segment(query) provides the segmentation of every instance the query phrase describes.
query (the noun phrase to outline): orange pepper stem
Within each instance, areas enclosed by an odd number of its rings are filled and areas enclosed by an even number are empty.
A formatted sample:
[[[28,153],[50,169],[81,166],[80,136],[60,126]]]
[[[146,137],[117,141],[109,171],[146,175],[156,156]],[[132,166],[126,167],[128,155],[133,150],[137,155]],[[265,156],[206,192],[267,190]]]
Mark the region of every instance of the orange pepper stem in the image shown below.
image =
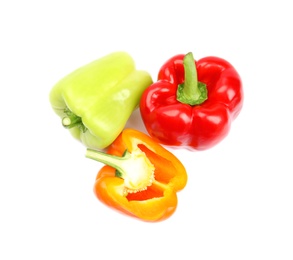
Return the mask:
[[[203,83],[198,81],[197,72],[194,60],[193,55],[190,51],[189,53],[185,55],[183,60],[184,70],[184,79],[185,81],[181,84],[178,85],[177,92],[177,100],[182,103],[192,105],[198,105],[204,102],[207,98],[207,91],[206,84]]]
[[[127,192],[133,193],[147,189],[147,187],[151,185],[154,179],[154,172],[155,168],[154,166],[147,157],[145,153],[138,148],[132,151],[132,153],[125,151],[123,157],[116,156],[94,150],[88,148],[86,152],[86,157],[103,163],[108,165],[116,169],[120,173],[120,177],[124,180],[124,185]]]

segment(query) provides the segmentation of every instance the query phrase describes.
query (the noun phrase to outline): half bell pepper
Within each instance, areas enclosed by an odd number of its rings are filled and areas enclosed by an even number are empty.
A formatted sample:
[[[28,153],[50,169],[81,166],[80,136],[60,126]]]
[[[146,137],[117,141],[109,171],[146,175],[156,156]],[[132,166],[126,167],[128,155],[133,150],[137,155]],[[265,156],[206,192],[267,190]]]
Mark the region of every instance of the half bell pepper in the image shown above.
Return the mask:
[[[94,187],[95,194],[100,201],[109,206],[129,215],[143,220],[152,222],[164,220],[173,214],[177,206],[177,196],[176,192],[183,189],[187,182],[187,174],[185,168],[182,164],[172,153],[168,151],[146,134],[132,129],[125,129],[109,147],[106,153],[91,149],[87,149],[86,157],[107,164],[98,172]]]
[[[181,54],[173,57],[166,62],[161,68],[158,74],[158,81],[147,88],[142,96],[140,104],[140,110],[142,119],[149,134],[156,140],[164,145],[185,147],[190,150],[204,150],[212,147],[225,138],[230,130],[231,123],[239,114],[243,105],[243,92],[241,79],[238,73],[230,63],[223,59],[216,57],[206,57],[201,59],[196,62],[191,52],[186,55]]]
[[[143,92],[152,82],[151,76],[145,71],[136,70],[134,61],[128,53],[122,52],[115,52],[98,59],[74,71],[59,81],[53,88],[50,93],[50,102],[54,111],[62,119],[62,123],[64,127],[68,128],[72,135],[83,143],[87,147],[98,149],[103,149],[111,144],[121,132],[125,126],[127,121],[134,110],[138,107],[141,96]]]

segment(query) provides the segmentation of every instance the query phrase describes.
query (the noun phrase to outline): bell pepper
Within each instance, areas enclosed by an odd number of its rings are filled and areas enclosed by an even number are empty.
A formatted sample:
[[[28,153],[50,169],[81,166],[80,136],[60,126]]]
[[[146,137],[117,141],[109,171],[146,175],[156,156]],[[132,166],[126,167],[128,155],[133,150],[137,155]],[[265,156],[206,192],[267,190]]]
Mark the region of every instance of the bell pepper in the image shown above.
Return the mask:
[[[52,89],[50,93],[50,102],[54,111],[62,120],[62,125],[71,132],[72,136],[81,141],[87,147],[98,149],[103,149],[110,145],[121,132],[133,111],[138,108],[139,103],[142,93],[152,82],[151,77],[147,71],[136,70],[134,61],[128,53],[124,52],[115,52],[109,54],[79,68],[60,80]]]
[[[97,175],[94,187],[94,192],[97,198],[106,205],[128,215],[145,221],[152,222],[160,221],[168,218],[174,213],[177,206],[177,192],[183,189],[187,182],[187,174],[185,168],[178,158],[147,135],[137,130],[126,128],[108,148],[106,153],[88,148],[86,153],[86,157],[106,164],[100,170]]]
[[[239,114],[243,105],[243,91],[241,78],[235,68],[227,61],[221,58],[211,56],[195,61],[191,52],[185,55],[179,54],[169,59],[160,69],[158,75],[158,81],[152,84],[143,94],[140,103],[140,110],[143,122],[150,136],[162,144],[170,146],[187,148],[189,150],[205,150],[210,148],[217,144],[225,138],[230,131],[231,123]]]

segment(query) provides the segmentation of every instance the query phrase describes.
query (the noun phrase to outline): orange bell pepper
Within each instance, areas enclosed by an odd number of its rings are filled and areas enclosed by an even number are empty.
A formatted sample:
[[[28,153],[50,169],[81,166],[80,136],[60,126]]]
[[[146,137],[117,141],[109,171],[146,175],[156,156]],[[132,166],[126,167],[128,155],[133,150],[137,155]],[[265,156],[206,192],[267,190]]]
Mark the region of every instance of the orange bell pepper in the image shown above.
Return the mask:
[[[97,198],[105,204],[122,212],[145,221],[155,222],[163,220],[171,216],[176,210],[178,200],[176,192],[182,190],[185,186],[187,182],[187,174],[185,168],[178,158],[146,134],[132,129],[125,129],[109,147],[106,153],[87,148],[86,157],[107,164],[98,172],[94,187],[94,191]]]

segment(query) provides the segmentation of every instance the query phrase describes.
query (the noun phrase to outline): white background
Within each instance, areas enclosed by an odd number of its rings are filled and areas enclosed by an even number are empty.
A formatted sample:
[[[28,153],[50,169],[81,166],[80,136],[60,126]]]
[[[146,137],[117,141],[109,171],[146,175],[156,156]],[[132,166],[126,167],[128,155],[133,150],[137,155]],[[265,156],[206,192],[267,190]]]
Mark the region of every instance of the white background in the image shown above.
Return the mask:
[[[223,259],[228,260],[293,259],[293,223],[292,111],[292,45],[292,8],[289,1],[211,1],[159,1],[113,1],[62,1],[11,1],[1,1],[0,8],[0,99],[1,122],[0,203],[0,259],[7,260],[32,259],[78,259],[82,260],[103,259],[190,259],[207,260]],[[242,77],[245,95],[244,107],[239,116],[233,123],[230,133],[224,141],[212,149],[202,152],[192,152],[181,149],[171,151],[185,164],[189,177],[187,187],[178,194],[179,204],[176,213],[166,221],[158,223],[147,223],[119,214],[100,203],[93,194],[94,179],[102,164],[85,158],[85,148],[64,130],[49,104],[48,94],[54,84],[65,75],[80,66],[116,50],[128,51],[135,59],[138,68],[149,71],[155,81],[160,66],[173,55],[192,51],[196,59],[211,55],[222,57],[232,63]],[[130,122],[144,131],[139,115],[135,113]]]

